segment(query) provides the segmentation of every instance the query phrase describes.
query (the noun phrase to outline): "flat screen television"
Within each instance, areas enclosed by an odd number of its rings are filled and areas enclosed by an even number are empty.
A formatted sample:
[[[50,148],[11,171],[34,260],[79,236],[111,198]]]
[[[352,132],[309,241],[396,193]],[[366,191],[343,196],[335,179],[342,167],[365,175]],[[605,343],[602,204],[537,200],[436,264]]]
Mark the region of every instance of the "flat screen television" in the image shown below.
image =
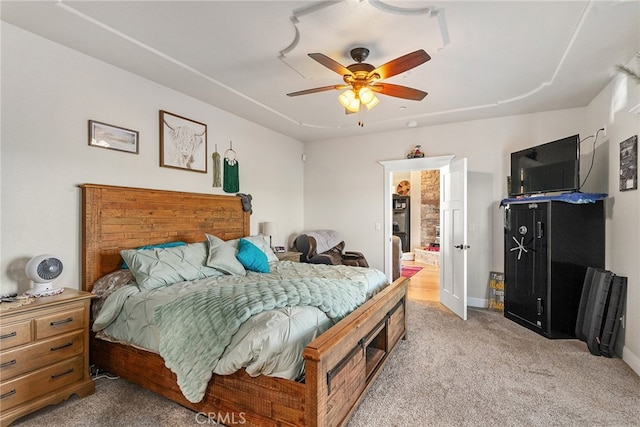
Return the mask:
[[[579,179],[580,143],[579,134],[568,137],[515,152],[511,154],[511,170],[509,194],[510,197],[543,193],[577,191],[580,186]]]

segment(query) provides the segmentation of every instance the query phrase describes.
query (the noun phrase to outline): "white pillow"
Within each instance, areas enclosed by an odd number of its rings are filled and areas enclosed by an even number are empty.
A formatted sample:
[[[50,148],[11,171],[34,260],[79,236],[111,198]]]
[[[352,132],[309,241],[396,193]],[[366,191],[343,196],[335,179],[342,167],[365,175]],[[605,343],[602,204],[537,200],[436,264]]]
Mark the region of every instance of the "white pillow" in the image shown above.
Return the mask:
[[[254,235],[252,236],[244,237],[244,239],[252,243],[260,249],[267,257],[267,262],[278,261],[279,260],[271,248],[263,235]],[[238,248],[238,243],[240,239],[235,239],[227,241],[228,244],[232,244],[234,248]]]
[[[181,246],[166,248],[140,249],[124,250],[120,253],[135,278],[139,288],[143,290],[148,290],[166,286],[179,282],[199,279],[222,274],[217,270],[205,265],[208,256],[207,243],[201,242]]]
[[[243,265],[236,257],[237,249],[232,245],[213,235],[205,234],[209,243],[209,250],[206,265],[215,269],[225,274],[234,275],[246,275],[246,271]]]

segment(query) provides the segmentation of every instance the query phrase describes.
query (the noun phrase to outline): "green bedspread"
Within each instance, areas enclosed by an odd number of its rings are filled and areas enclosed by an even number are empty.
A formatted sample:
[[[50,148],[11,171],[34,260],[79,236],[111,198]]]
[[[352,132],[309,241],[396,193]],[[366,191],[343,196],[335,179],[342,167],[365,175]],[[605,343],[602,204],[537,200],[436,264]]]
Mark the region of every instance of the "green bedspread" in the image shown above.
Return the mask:
[[[272,309],[290,306],[313,306],[325,312],[328,317],[337,321],[365,302],[367,289],[362,283],[338,279],[316,278],[300,278],[240,285],[227,285],[215,286],[180,298],[157,309],[155,313],[155,319],[160,332],[160,341],[159,352],[164,359],[166,366],[176,374],[179,387],[186,398],[193,403],[201,401],[216,364],[241,324],[253,315]]]

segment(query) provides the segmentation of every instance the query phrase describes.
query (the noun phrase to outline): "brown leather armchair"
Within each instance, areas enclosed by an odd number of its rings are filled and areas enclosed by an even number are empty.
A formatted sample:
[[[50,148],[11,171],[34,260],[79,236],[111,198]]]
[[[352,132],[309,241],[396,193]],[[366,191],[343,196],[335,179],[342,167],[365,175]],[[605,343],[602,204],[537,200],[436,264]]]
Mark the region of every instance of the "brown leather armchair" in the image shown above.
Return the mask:
[[[349,251],[344,251],[345,243],[342,241],[328,250],[321,253],[317,253],[317,244],[316,240],[313,236],[306,234],[301,234],[294,240],[293,244],[300,253],[301,251],[300,262],[313,263],[317,264],[344,265],[364,267],[369,267],[368,263],[365,257],[361,252]]]

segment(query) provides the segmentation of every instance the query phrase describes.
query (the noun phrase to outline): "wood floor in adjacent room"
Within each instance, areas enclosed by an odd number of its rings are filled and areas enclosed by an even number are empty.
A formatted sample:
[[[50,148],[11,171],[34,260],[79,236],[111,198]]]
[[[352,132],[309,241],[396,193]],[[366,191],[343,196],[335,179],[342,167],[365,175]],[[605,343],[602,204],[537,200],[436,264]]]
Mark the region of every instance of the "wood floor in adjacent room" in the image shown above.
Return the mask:
[[[409,279],[408,292],[407,296],[409,300],[439,302],[439,267],[418,262],[412,261],[402,261],[402,265],[420,266],[424,268]]]

